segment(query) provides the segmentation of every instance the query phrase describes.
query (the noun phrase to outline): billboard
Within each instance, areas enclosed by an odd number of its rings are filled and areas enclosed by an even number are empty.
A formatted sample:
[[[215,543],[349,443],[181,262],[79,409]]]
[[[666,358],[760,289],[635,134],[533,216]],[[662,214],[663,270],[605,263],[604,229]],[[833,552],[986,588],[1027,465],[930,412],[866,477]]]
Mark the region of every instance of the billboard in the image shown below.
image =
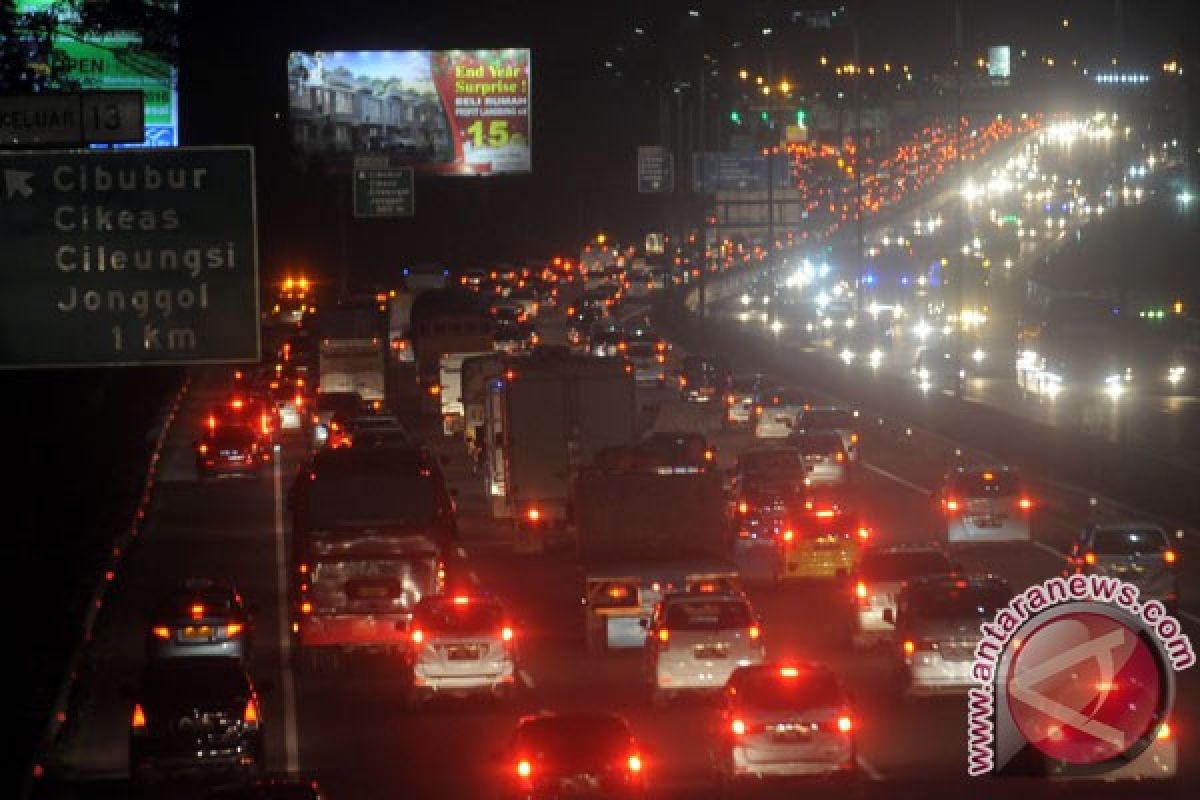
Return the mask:
[[[1007,44],[988,47],[987,69],[989,77],[996,79],[1008,79],[1011,75],[1011,48]]]
[[[451,175],[489,175],[531,172],[530,51],[525,49],[459,51],[331,51],[291,52],[288,63],[289,115],[293,144],[303,155],[345,157],[367,154],[388,155],[393,163],[409,164],[419,171]]]
[[[76,33],[71,26],[77,22],[74,11],[64,4],[48,0],[16,0],[17,14],[57,12],[59,28],[51,44],[50,61],[60,72],[65,81],[82,90],[133,91],[143,92],[145,140],[135,144],[114,146],[159,147],[173,147],[179,145],[179,112],[175,68],[156,56],[142,49],[141,35],[131,32],[116,32],[100,35]]]

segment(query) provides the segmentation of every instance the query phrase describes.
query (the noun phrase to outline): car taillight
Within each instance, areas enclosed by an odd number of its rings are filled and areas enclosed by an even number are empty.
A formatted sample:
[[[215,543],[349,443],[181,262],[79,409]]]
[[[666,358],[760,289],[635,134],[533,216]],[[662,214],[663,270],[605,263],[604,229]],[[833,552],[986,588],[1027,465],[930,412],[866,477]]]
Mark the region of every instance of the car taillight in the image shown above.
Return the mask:
[[[260,718],[259,711],[256,700],[250,699],[247,703],[243,715],[243,723],[245,727],[255,729],[258,727]]]
[[[309,615],[313,613],[313,604],[308,601],[303,601],[300,605],[300,612],[305,615]]]
[[[209,449],[207,444],[201,443],[198,447],[198,451],[202,456],[208,453]]]
[[[859,439],[859,435],[856,433],[852,433],[850,436],[850,441],[852,445],[858,443]]]
[[[902,645],[903,651],[905,655],[912,655],[916,652],[916,647],[915,643],[911,640],[905,640]]]
[[[1097,555],[1093,552],[1086,552],[1084,555],[1084,561],[1087,565],[1091,566],[1096,565],[1097,561]]]
[[[1177,555],[1175,551],[1168,549],[1163,552],[1163,559],[1165,563],[1170,564],[1174,564],[1177,560]]]
[[[952,498],[948,498],[943,500],[944,509],[948,512],[957,512],[959,509],[959,504],[957,500]]]
[[[535,523],[541,520],[541,510],[535,507],[531,507],[526,511],[526,516],[529,521]]]
[[[855,596],[861,601],[867,600],[869,593],[866,584],[862,581],[857,581],[855,588]]]
[[[845,461],[845,453],[838,451],[840,452],[835,453],[835,460],[837,463],[841,463]]]
[[[642,761],[639,755],[633,754],[627,758],[626,763],[628,770],[632,773],[640,773],[642,769]]]
[[[726,396],[726,404],[732,406],[735,402],[735,396],[731,394]]]
[[[865,527],[858,527],[857,534],[859,539],[865,541],[869,539],[871,534],[870,529]]]
[[[157,638],[163,639],[165,640],[170,638],[170,628],[166,626],[154,626],[152,629],[152,634]]]
[[[854,727],[852,718],[847,715],[841,715],[836,721],[837,730],[842,733],[851,733]]]
[[[782,536],[784,542],[788,542],[789,543],[793,541],[795,537],[794,531],[790,529],[785,530]]]
[[[740,719],[734,719],[731,723],[731,731],[733,735],[738,736],[744,735],[747,729],[745,722]]]
[[[665,643],[669,642],[670,634],[668,628],[662,628],[657,631],[657,636],[660,642]]]
[[[133,710],[131,720],[131,728],[135,731],[144,731],[147,724],[146,716],[143,709],[140,704],[135,704]]]
[[[189,610],[191,619],[196,620],[202,619],[205,613],[205,608],[203,604],[196,603],[191,605]]]
[[[1027,497],[1021,497],[1018,502],[1020,509],[1026,511],[1031,510],[1033,506],[1032,500]]]
[[[423,643],[425,637],[423,632],[420,628],[412,630],[410,635],[410,639],[413,644],[419,645]]]
[[[1169,740],[1172,736],[1172,731],[1168,722],[1163,722],[1158,727],[1156,734],[1156,739],[1161,740]]]
[[[245,631],[245,624],[233,622],[226,625],[226,637],[233,638],[240,636]]]
[[[505,642],[512,642],[515,636],[514,631],[511,627],[504,627],[501,631],[501,639]]]
[[[747,633],[749,639],[753,641],[757,641],[761,636],[761,628],[757,625],[753,625],[748,628]]]
[[[748,513],[748,503],[744,501],[740,501],[738,505],[738,511],[740,514],[744,514]]]
[[[525,778],[531,777],[533,771],[531,762],[523,759],[516,763],[516,773],[518,777]]]

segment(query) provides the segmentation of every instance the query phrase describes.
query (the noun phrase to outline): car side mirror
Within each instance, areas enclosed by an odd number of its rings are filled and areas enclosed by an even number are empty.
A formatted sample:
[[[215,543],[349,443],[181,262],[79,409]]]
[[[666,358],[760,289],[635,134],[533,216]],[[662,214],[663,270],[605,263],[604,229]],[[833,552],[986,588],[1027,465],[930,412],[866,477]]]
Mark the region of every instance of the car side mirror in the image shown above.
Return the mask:
[[[895,625],[895,614],[892,608],[884,608],[882,614],[883,621],[891,625]]]

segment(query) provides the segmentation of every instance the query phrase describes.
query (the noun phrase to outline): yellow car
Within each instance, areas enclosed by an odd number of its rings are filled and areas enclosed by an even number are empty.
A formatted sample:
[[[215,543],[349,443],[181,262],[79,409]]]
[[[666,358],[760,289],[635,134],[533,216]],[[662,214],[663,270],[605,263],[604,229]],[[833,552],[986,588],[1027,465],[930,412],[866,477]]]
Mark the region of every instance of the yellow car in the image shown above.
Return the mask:
[[[850,574],[860,551],[870,537],[870,530],[861,524],[858,514],[844,510],[835,504],[814,508],[809,500],[805,512],[792,528],[784,532],[782,539],[782,552],[777,580],[801,578],[843,578]]]

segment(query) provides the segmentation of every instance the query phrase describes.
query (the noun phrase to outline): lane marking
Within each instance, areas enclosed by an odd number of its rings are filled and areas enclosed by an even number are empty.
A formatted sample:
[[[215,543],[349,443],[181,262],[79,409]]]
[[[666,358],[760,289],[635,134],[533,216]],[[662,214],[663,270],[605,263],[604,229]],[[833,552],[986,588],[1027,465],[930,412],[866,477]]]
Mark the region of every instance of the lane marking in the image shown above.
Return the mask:
[[[535,688],[535,683],[533,675],[523,668],[519,670],[519,675],[525,687],[531,689]]]
[[[879,782],[884,780],[883,774],[867,760],[860,756],[857,759],[858,767],[873,781]]]
[[[1066,555],[1057,549],[1040,541],[1031,540],[1032,544],[1042,550],[1052,555],[1057,559],[1065,561],[1066,559]]]
[[[933,490],[927,488],[919,485],[891,472],[870,463],[864,461],[862,463],[865,468],[883,477],[908,488],[925,496],[931,496],[934,494]]]
[[[282,469],[280,454],[277,450],[273,472],[275,553],[276,560],[277,604],[281,681],[284,710],[284,747],[286,755],[286,772],[293,776],[299,772],[298,737],[295,684],[291,654],[292,646],[287,584],[288,573],[283,510]]]

